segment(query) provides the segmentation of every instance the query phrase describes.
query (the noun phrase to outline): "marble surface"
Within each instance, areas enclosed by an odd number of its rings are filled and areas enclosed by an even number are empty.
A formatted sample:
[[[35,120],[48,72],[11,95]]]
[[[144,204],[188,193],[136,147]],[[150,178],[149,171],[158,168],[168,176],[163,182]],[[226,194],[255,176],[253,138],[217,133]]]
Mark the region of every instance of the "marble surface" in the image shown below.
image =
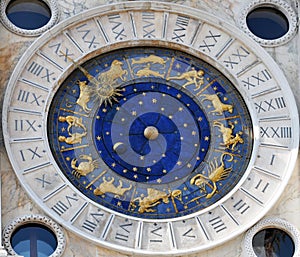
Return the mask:
[[[2,188],[2,227],[10,223],[12,217],[17,217],[31,213],[40,214],[44,214],[42,210],[27,196],[17,179],[11,166],[4,147],[2,130],[1,126],[0,141],[0,165]],[[7,82],[17,62],[28,46],[33,42],[35,38],[18,36],[10,32],[0,23],[0,36],[1,40],[0,55],[0,110],[2,106],[4,94]],[[295,96],[298,107],[300,110],[299,61],[299,35],[297,34],[291,41],[282,46],[274,48],[264,48],[274,59],[283,71],[290,85]],[[300,154],[291,178],[283,194],[266,216],[277,216],[288,221],[300,230],[300,223],[299,217],[300,209]],[[183,4],[198,8],[219,16],[236,25],[239,13],[245,2],[244,0],[229,0],[220,2],[216,0],[207,0],[201,1],[194,0],[190,1],[174,1],[180,4]],[[105,249],[95,245],[65,230],[67,242],[67,247],[63,256],[68,257],[80,257],[84,256],[103,257],[124,257],[128,255]],[[208,257],[212,256],[217,257],[229,256],[235,257],[242,256],[242,247],[244,235],[241,235],[232,240],[211,250],[200,253],[191,254],[187,257]],[[64,0],[59,2],[61,13],[60,19],[62,20],[88,9],[104,4],[110,4],[117,1],[102,0],[98,1],[88,0],[81,1],[77,0]],[[291,5],[295,5],[295,1],[290,1]]]

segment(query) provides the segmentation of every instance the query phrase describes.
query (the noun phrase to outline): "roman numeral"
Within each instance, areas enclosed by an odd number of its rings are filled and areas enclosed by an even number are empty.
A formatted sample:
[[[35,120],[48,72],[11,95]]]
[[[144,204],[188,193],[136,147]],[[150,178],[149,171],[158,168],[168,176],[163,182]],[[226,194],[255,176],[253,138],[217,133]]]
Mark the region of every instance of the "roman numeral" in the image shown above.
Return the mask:
[[[248,209],[249,211],[250,206],[242,200],[240,200],[235,204],[233,206],[236,210],[242,214],[244,214]]]
[[[228,56],[227,60],[224,60],[225,66],[230,68],[232,69],[241,62],[245,58],[250,54],[250,53],[242,46],[235,50],[237,51],[229,56]]]
[[[263,194],[264,193],[268,190],[267,189],[269,186],[270,185],[269,182],[265,183],[264,184],[262,179],[261,178],[255,187],[256,190],[260,190]]]
[[[46,177],[46,174],[43,174],[42,177],[38,178],[40,177],[35,178],[35,180],[41,183],[41,187],[44,188],[45,188],[46,185],[50,185],[53,184],[49,181],[47,181],[45,177]]]
[[[29,148],[24,150],[23,148],[23,150],[19,150],[23,162],[27,161],[27,159],[29,159],[33,160],[37,158],[42,158],[42,154],[40,153],[38,153],[38,147],[33,148],[35,149]]]
[[[159,243],[163,242],[162,241],[162,236],[161,231],[162,227],[160,227],[162,226],[158,227],[150,231],[152,237],[153,235],[154,239],[150,239],[150,242]],[[157,224],[154,224],[154,226],[157,226]]]
[[[72,202],[75,201],[77,202],[80,199],[76,198],[76,197],[75,193],[73,196],[70,196],[66,195],[64,201],[60,200],[55,203],[51,208],[54,212],[55,212],[60,216],[64,214],[71,206],[72,208]]]
[[[48,82],[55,81],[56,79],[56,78],[52,76],[56,73],[50,71],[49,69],[39,64],[34,61],[33,61],[28,68],[27,71],[36,76],[46,80]]]
[[[212,48],[215,46],[218,41],[218,40],[221,36],[221,34],[213,33],[210,29],[208,32],[209,34],[205,36],[205,39],[203,40],[203,44],[199,45],[199,48],[204,52],[206,51],[211,52]]]
[[[86,28],[87,24],[84,24],[76,28],[77,30],[77,32],[82,33],[81,39],[82,37],[83,42],[87,43],[89,49],[93,48],[96,49],[100,43],[96,41],[96,36],[93,34],[91,29],[88,29]]]
[[[265,70],[262,70],[255,75],[252,75],[246,78],[246,80],[242,80],[242,83],[243,81],[245,87],[249,90],[250,88],[254,88],[261,85],[269,80],[273,79],[268,71],[269,70],[263,69]]]
[[[17,98],[18,101],[27,103],[32,104],[37,104],[35,105],[40,106],[40,104],[39,100],[42,96],[40,95],[38,96],[34,93],[24,90],[20,89]],[[44,100],[40,101],[43,103],[44,103]]]
[[[143,38],[155,38],[155,34],[154,36],[155,30],[155,26],[154,22],[155,18],[155,14],[152,12],[142,12],[143,30]]]
[[[16,132],[17,131],[27,131],[25,132],[31,131],[35,132],[37,131],[37,127],[41,127],[40,125],[36,126],[35,127],[36,120],[31,120],[31,121],[26,119],[24,120],[20,119],[22,120],[15,120],[14,127]]]
[[[292,128],[290,127],[260,127],[260,131],[261,137],[268,138],[291,138],[292,136]]]
[[[228,228],[226,226],[220,217],[218,217],[220,216],[216,217],[212,219],[209,220],[209,222],[212,227],[215,231],[217,233],[218,233]]]
[[[286,105],[285,101],[283,97],[276,97],[278,98],[273,98],[268,100],[260,101],[259,103],[255,103],[255,107],[258,113],[271,111],[274,110],[281,109],[286,107]]]
[[[110,15],[109,14],[108,19],[111,24],[113,24],[112,31],[115,36],[115,40],[122,40],[128,36],[124,33],[125,31],[125,29],[122,23],[121,16],[118,14],[113,14],[115,15]]]
[[[190,18],[189,17],[181,16],[177,16],[176,22],[175,24],[175,28],[173,32],[173,35],[172,40],[176,40],[178,42],[184,42],[184,39],[186,35],[186,30],[189,23]]]
[[[125,241],[127,242],[129,238],[130,230],[129,230],[133,225],[133,223],[127,223],[119,225],[119,228],[117,232],[116,233],[115,238],[116,240]]]
[[[60,57],[63,57],[65,62],[68,62],[68,58],[72,58],[70,57],[74,55],[74,54],[69,52],[71,51],[66,47],[65,46],[64,51],[61,43],[57,43],[57,44],[50,45],[49,48],[53,48],[54,49],[54,53]]]
[[[193,234],[193,230],[195,229],[192,228],[188,229],[185,233],[184,232],[182,236],[190,238],[195,238],[197,237]]]

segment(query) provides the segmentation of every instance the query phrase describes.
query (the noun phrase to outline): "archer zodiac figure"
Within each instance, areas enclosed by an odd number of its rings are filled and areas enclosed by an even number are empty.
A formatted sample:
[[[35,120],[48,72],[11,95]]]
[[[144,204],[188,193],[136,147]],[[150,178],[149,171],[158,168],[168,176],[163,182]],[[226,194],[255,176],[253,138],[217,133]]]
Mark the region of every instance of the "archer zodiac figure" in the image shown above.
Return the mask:
[[[189,85],[194,84],[195,86],[194,92],[200,89],[201,85],[205,84],[204,83],[204,71],[202,70],[196,71],[193,66],[193,68],[192,69],[186,72],[185,72],[178,76],[168,77],[167,80],[187,80],[187,82],[181,87],[185,88]]]
[[[76,127],[80,127],[81,128],[85,131],[87,131],[86,127],[83,125],[82,118],[81,118],[74,116],[59,116],[58,118],[59,122],[67,122],[68,124],[67,130],[69,134],[70,132],[70,130],[72,126]]]
[[[230,127],[225,127],[225,125],[217,121],[216,121],[212,124],[217,127],[218,127],[220,132],[222,133],[223,143],[222,145],[229,149],[234,150],[234,149],[238,143],[244,143],[244,141],[242,137],[241,138],[242,132],[236,133],[235,137],[234,135],[233,137],[233,131],[234,127],[235,127],[233,123],[229,123]]]
[[[229,155],[230,157],[231,158],[227,161],[230,162],[233,160],[233,154],[226,152],[225,152],[221,155],[220,160],[220,164],[221,162],[220,166],[215,158],[215,161],[211,161],[209,164],[208,176],[207,176],[200,174],[195,175],[194,177],[190,179],[190,183],[191,185],[195,185],[205,192],[206,194],[206,198],[209,199],[217,192],[217,185],[216,183],[227,178],[231,172],[233,167],[225,168],[224,157],[225,155]],[[206,186],[207,186],[212,190],[211,192],[207,194]]]
[[[107,181],[105,177],[103,177],[103,182],[94,190],[94,194],[98,196],[99,196],[103,195],[107,193],[111,193],[119,197],[124,195],[127,191],[131,190],[132,186],[131,184],[128,188],[123,188],[123,183],[120,179],[119,181],[119,185],[116,187],[113,183],[115,179],[112,176],[111,180]]]
[[[93,160],[91,156],[83,154],[78,157],[82,160],[88,160],[86,161],[81,161],[76,167],[78,160],[79,159],[75,158],[71,161],[71,167],[75,170],[71,173],[77,178],[80,178],[81,176],[85,176],[94,171],[98,166],[98,164],[96,160]]]
[[[206,98],[202,99],[202,102],[207,100],[212,102],[212,104],[214,108],[215,109],[209,112],[216,113],[219,115],[221,115],[224,113],[222,112],[228,111],[229,113],[233,113],[233,105],[227,104],[222,103],[218,96],[219,92],[211,95],[205,94],[200,95],[205,97]]]

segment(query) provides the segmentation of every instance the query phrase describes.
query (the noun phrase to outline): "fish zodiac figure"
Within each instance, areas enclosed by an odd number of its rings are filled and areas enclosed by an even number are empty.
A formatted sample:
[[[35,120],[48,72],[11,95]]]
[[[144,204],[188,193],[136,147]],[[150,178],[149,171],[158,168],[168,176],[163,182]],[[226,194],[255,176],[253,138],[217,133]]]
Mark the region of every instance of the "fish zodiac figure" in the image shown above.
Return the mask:
[[[188,85],[195,84],[195,88],[194,91],[196,91],[200,89],[201,85],[205,84],[204,83],[204,79],[203,74],[204,76],[204,71],[202,70],[197,71],[193,68],[189,71],[185,72],[178,76],[168,77],[167,80],[187,80],[187,82],[181,87],[186,88]]]
[[[78,157],[82,160],[86,160],[88,161],[83,161],[78,164],[78,166],[76,166],[77,162],[78,162],[77,158],[74,158],[71,162],[71,167],[75,170],[71,173],[77,178],[80,178],[81,176],[85,176],[94,171],[98,166],[98,164],[96,160],[93,160],[91,156],[83,154]]]
[[[224,159],[222,158],[226,155],[230,156],[229,162],[233,161],[233,156],[231,153],[225,152],[221,155],[220,162],[222,163],[219,165],[216,159],[209,164],[208,176],[207,176],[200,174],[195,175],[194,177],[190,179],[190,183],[191,185],[195,185],[197,186],[207,194],[206,187],[207,186],[212,189],[212,192],[208,193],[206,196],[207,199],[210,199],[217,191],[217,187],[216,183],[227,178],[231,172],[233,167],[225,168]]]
[[[235,136],[231,135],[233,134],[234,124],[232,123],[230,123],[230,127],[225,127],[224,124],[221,123],[217,121],[215,121],[214,124],[214,126],[218,127],[220,132],[222,133],[223,142],[222,146],[223,145],[227,148],[234,150],[234,149],[238,143],[244,143],[244,141],[242,137],[241,138],[242,132],[236,133],[236,135]],[[231,145],[231,149],[230,147]]]
[[[146,77],[151,76],[151,75],[155,77],[159,77],[163,78],[164,76],[164,75],[150,69],[150,64],[148,63],[145,68],[141,69],[136,72],[136,76],[141,77]]]
[[[105,177],[103,177],[103,182],[94,190],[94,194],[98,196],[99,196],[103,195],[107,193],[111,193],[119,197],[124,195],[127,191],[131,190],[132,186],[131,184],[128,188],[123,188],[123,183],[120,179],[119,181],[119,185],[116,187],[113,183],[115,179],[112,176],[111,180],[107,181]]]
[[[138,212],[142,214],[142,213],[147,212],[155,212],[155,210],[151,208],[154,207],[162,202],[167,204],[168,202],[169,204],[169,197],[178,197],[182,194],[180,190],[175,190],[168,194],[162,191],[157,190],[152,188],[147,188],[147,196],[141,196],[136,198],[131,201],[131,205],[135,208],[136,208],[135,202],[138,201],[138,205],[139,207]]]
[[[144,64],[148,63],[157,64],[155,63],[165,66],[165,65],[167,61],[160,57],[152,54],[147,57],[143,57],[139,59],[132,59],[132,63],[133,65],[136,64]]]

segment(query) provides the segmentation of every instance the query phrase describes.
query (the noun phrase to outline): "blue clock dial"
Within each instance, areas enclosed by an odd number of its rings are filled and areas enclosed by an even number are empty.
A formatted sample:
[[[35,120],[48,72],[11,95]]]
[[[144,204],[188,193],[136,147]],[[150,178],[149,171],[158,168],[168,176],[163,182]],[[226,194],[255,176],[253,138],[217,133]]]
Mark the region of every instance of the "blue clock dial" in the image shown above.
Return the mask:
[[[52,102],[48,119],[48,136],[53,155],[61,170],[74,186],[92,200],[105,207],[126,215],[151,219],[175,218],[200,211],[217,202],[232,190],[246,171],[251,154],[252,144],[252,125],[249,113],[241,96],[232,83],[219,71],[204,61],[184,53],[168,49],[156,48],[129,48],[98,56],[81,65],[73,61],[75,69],[59,88]]]

